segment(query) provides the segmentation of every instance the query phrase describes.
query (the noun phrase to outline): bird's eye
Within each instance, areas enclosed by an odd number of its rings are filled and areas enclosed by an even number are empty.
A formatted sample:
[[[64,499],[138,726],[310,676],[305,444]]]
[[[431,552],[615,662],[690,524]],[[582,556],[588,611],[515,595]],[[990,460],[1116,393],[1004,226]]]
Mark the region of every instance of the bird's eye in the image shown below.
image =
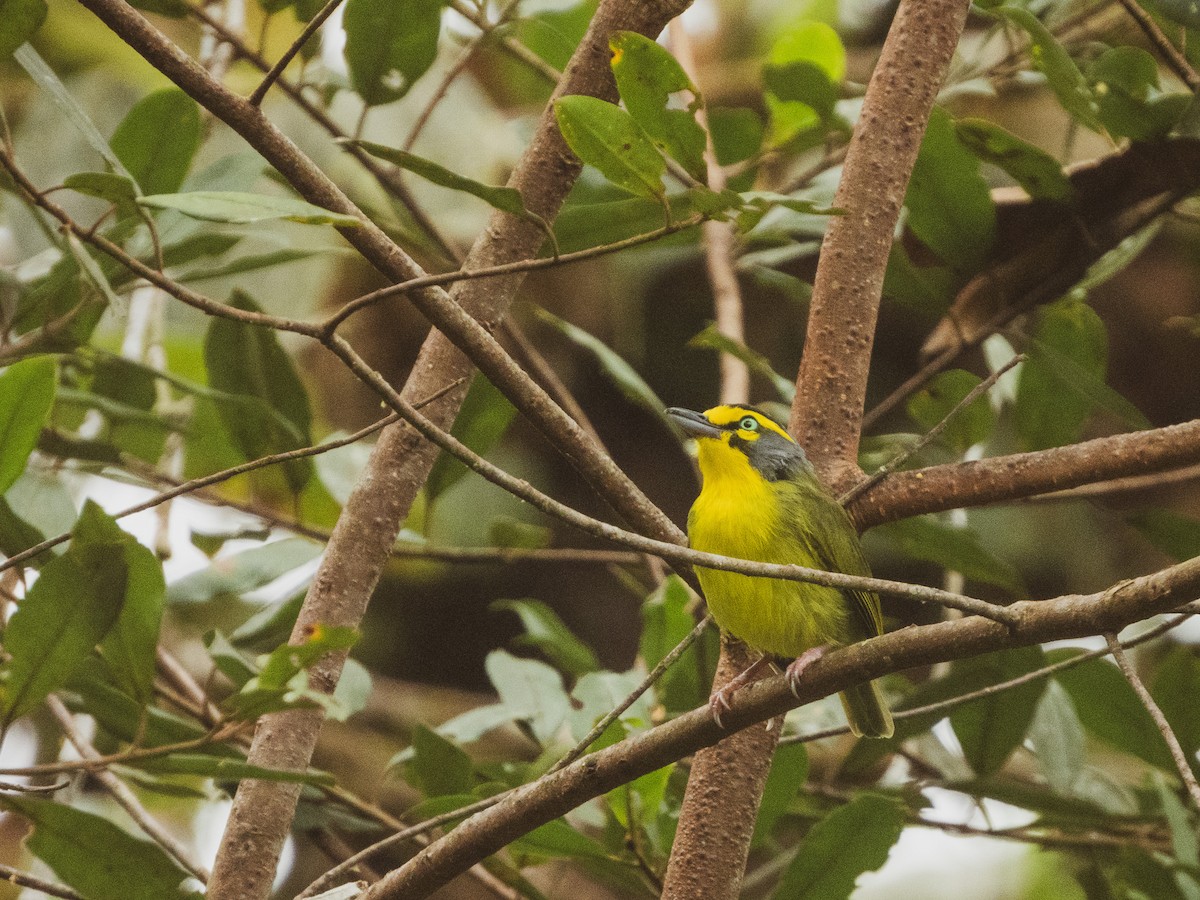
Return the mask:
[[[758,422],[754,417],[746,416],[739,423],[739,429],[752,432],[758,431],[759,426]]]

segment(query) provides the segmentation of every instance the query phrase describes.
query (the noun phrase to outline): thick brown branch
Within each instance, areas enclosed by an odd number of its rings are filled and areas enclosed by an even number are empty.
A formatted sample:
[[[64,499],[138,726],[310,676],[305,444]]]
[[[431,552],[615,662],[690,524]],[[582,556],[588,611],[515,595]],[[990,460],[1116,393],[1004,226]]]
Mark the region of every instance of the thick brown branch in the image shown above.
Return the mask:
[[[473,362],[574,461],[590,460],[580,467],[618,510],[643,530],[673,541],[683,537],[544,391],[535,386],[492,337],[491,330],[502,319],[523,275],[458,284],[453,297],[434,287],[413,293],[412,302],[439,328],[426,340],[404,392],[406,399],[424,396],[470,374]],[[354,626],[360,621],[399,528],[437,453],[413,429],[397,425],[383,430],[360,483],[344,509],[296,623],[295,638],[317,624]],[[311,203],[359,217],[363,225],[342,233],[372,264],[397,281],[425,274],[346,198],[344,194],[252,105],[209,79],[192,61],[121,0],[81,0],[139,53],[242,136]],[[207,894],[214,900],[257,900],[268,895],[279,853],[294,813],[299,790],[294,786],[247,780],[240,785]],[[608,64],[608,33],[621,27],[654,35],[687,4],[682,0],[634,3],[602,2],[557,91],[614,98],[614,86]],[[509,183],[522,192],[526,207],[549,221],[555,216],[581,167],[567,149],[548,108]],[[321,712],[305,710],[267,716],[260,722],[249,757],[252,764],[294,769],[307,764],[321,729]],[[472,270],[534,257],[545,238],[541,230],[528,222],[497,213],[464,265]],[[429,409],[429,418],[443,429],[450,426],[466,392],[460,387]],[[311,683],[331,693],[340,675],[343,657],[335,654],[310,671]]]
[[[862,528],[925,513],[1009,501],[1029,496],[1132,475],[1143,475],[1200,463],[1200,419],[1168,427],[1095,439],[1066,447],[934,467],[892,474],[854,501],[848,511]]]
[[[849,149],[834,205],[846,213],[832,218],[824,240],[816,274],[806,340],[792,412],[792,430],[836,490],[848,487],[857,472],[857,452],[873,338],[885,270],[895,227],[932,106],[966,20],[969,3],[958,0],[901,3],[869,85]]]
[[[1194,598],[1200,590],[1200,558],[1153,574],[1124,582],[1102,592],[1015,604],[1022,622],[1014,630],[978,617],[905,629],[829,654],[806,670],[798,699],[792,696],[783,676],[764,681],[737,693],[733,711],[722,717],[728,729],[743,729],[863,681],[897,671],[1045,641],[1081,637],[1120,629],[1128,624],[1171,609]],[[706,706],[636,737],[590,755],[563,770],[518,790],[513,797],[473,817],[365,893],[366,900],[412,900],[423,897],[519,836],[601,794],[713,744],[727,736],[715,723]]]

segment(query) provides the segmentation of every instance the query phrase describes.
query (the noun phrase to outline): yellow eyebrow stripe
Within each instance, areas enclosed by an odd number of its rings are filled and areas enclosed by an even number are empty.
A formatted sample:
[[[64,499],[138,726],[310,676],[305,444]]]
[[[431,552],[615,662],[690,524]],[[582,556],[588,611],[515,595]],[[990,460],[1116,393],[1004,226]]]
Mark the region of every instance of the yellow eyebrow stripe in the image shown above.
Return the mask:
[[[795,443],[794,439],[785,430],[772,420],[754,410],[736,406],[723,405],[704,411],[704,415],[714,426],[725,427],[748,416],[753,418],[758,422],[761,429],[772,431],[784,437],[790,442]]]

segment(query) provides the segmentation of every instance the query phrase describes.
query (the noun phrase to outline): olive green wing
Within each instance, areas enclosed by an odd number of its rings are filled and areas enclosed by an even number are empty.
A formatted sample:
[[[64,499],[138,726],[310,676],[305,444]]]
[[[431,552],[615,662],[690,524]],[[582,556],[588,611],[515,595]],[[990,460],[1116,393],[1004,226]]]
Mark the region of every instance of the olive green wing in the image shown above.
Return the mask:
[[[813,557],[823,569],[852,575],[871,576],[871,570],[863,552],[859,537],[850,518],[839,503],[819,486],[815,485],[811,488],[799,487],[797,501],[802,512],[793,518],[798,537],[810,548]],[[849,622],[851,640],[855,641],[883,634],[884,628],[879,596],[873,591],[843,590],[842,594],[847,600],[851,614]]]

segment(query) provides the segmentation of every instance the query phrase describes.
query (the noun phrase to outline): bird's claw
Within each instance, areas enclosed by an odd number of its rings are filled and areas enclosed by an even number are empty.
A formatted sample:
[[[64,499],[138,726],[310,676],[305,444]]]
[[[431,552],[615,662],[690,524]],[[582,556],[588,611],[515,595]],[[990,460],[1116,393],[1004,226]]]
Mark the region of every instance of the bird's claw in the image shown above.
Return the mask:
[[[723,713],[732,709],[727,694],[729,686],[713,692],[709,701],[709,708],[713,719],[719,728],[724,729],[721,717]]]
[[[789,688],[794,697],[799,698],[799,685],[803,674],[810,665],[818,660],[825,654],[827,647],[819,646],[807,650],[787,666],[785,674]]]

